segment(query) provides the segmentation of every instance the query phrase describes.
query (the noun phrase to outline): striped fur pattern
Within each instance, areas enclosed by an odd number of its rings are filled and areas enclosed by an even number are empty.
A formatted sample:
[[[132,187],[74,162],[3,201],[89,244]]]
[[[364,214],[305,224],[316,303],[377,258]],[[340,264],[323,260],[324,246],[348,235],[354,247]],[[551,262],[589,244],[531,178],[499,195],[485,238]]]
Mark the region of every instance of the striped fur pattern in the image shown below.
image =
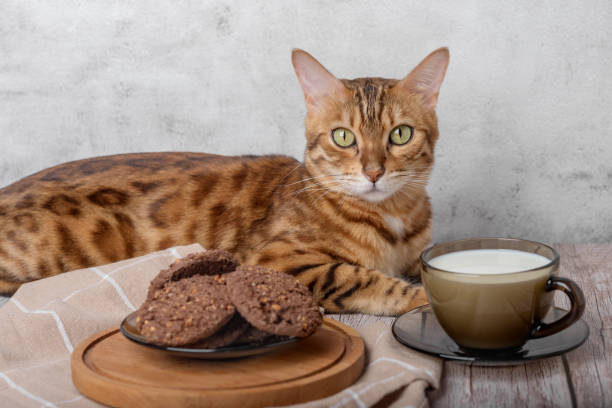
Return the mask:
[[[340,92],[311,98],[294,58],[294,64],[305,93],[307,103],[306,134],[307,144],[303,163],[287,156],[253,156],[231,157],[194,153],[143,153],[102,157],[67,163],[41,171],[0,190],[0,293],[12,293],[23,283],[75,269],[108,263],[177,245],[199,242],[206,248],[218,248],[232,251],[242,263],[270,266],[294,276],[310,288],[318,301],[329,313],[350,311],[395,315],[426,302],[421,285],[412,282],[419,272],[418,256],[429,242],[431,231],[431,209],[425,186],[433,161],[433,152],[438,133],[435,114],[418,88],[402,88],[402,81],[371,78],[340,81]],[[381,187],[389,195],[382,199],[354,190],[366,183],[363,169],[374,165],[385,167]],[[406,122],[415,129],[412,140],[404,146],[389,146],[388,133],[393,127]],[[329,132],[338,127],[350,128],[358,138],[355,147],[341,148],[333,143]]]

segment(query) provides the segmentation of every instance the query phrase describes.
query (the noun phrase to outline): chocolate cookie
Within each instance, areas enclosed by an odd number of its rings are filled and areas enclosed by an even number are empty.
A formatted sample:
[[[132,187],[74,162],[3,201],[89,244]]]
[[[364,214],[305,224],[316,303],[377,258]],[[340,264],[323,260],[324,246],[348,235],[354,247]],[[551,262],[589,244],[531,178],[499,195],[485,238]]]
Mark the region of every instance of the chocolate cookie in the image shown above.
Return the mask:
[[[236,343],[241,336],[252,327],[248,322],[237,313],[236,313],[230,321],[218,331],[211,336],[207,337],[193,345],[188,346],[195,348],[202,348],[211,349],[224,347]]]
[[[239,266],[236,271],[227,275],[227,286],[230,299],[244,318],[255,327],[267,333],[290,336],[305,337],[311,334],[322,323],[322,318],[318,308],[313,302],[312,295],[307,288],[291,276],[271,269],[259,266]]]
[[[151,282],[148,291],[147,300],[151,300],[156,291],[160,290],[167,282],[176,281],[196,275],[211,275],[222,274],[234,271],[239,264],[230,252],[219,250],[210,250],[208,251],[190,254],[185,257],[174,262],[166,269],[161,271]]]
[[[234,342],[235,345],[248,344],[259,344],[265,342],[263,341],[274,335],[263,331],[247,323],[247,330],[238,337]]]
[[[235,312],[235,307],[228,298],[224,275],[208,276],[197,275],[180,280],[168,282],[159,290],[138,310],[137,323],[140,327],[140,332],[150,343],[167,346],[181,346],[195,343],[215,333],[231,319]]]

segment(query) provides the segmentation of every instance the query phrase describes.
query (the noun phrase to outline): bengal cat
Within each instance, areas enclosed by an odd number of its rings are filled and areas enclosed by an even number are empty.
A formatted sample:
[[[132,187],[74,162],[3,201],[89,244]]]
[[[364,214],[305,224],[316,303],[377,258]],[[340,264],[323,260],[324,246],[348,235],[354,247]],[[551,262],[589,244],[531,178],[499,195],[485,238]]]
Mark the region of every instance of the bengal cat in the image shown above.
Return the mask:
[[[434,146],[438,137],[437,119],[434,110],[449,58],[448,49],[440,48],[429,55],[404,79],[361,78],[352,80],[337,79],[304,50],[294,50],[291,58],[307,104],[305,162],[284,156],[253,156],[231,157],[194,153],[149,153],[108,156],[67,163],[41,171],[0,190],[0,292],[11,294],[23,283],[75,269],[108,263],[173,246],[198,242],[206,248],[228,249],[243,263],[268,265],[296,277],[313,291],[316,299],[329,312],[355,311],[364,313],[396,315],[426,302],[422,287],[411,279],[419,276],[419,254],[430,241],[432,212],[425,188],[432,167]]]

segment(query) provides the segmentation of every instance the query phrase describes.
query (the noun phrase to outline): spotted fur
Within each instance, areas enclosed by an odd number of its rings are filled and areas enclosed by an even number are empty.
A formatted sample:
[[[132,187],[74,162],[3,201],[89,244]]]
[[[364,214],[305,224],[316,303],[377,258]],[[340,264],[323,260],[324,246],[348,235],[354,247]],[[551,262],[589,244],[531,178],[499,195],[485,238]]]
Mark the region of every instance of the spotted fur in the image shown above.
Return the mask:
[[[382,314],[398,314],[425,302],[422,287],[410,281],[419,273],[418,255],[429,242],[431,231],[431,208],[425,189],[425,182],[433,163],[433,149],[439,134],[434,109],[427,106],[427,93],[404,85],[411,75],[402,81],[373,78],[342,80],[339,92],[314,99],[302,82],[307,103],[305,158],[303,164],[287,156],[253,156],[231,157],[194,153],[146,153],[109,156],[67,163],[36,173],[0,190],[0,292],[11,294],[23,283],[70,270],[113,262],[173,246],[198,242],[207,248],[218,248],[230,251],[243,263],[268,265],[294,276],[310,288],[321,305],[331,312],[355,311]],[[383,166],[388,174],[410,170],[415,179],[383,201],[373,202],[339,188],[343,177],[361,177],[362,171],[372,164]],[[400,150],[388,144],[386,135],[396,125],[408,122],[415,129],[412,141]],[[355,148],[341,149],[330,140],[330,130],[340,126],[349,128],[357,135],[358,143]],[[326,177],[332,174],[341,174],[333,186]],[[294,52],[296,71],[302,83],[301,71]]]

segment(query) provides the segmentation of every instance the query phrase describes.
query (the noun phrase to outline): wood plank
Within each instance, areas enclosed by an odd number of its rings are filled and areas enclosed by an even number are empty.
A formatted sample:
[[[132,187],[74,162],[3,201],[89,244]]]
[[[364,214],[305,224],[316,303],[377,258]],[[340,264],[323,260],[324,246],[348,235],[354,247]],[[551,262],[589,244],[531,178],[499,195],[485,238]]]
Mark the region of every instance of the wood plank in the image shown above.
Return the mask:
[[[590,244],[588,245],[561,245],[557,247],[561,256],[561,275],[569,277],[580,285],[584,292],[587,304],[584,318],[589,325],[591,333],[586,343],[579,348],[565,355],[567,363],[568,372],[572,380],[577,406],[582,407],[612,407],[612,357],[610,353],[610,345],[612,341],[612,244]],[[555,299],[563,307],[569,307],[569,302],[563,296]]]
[[[377,322],[381,321],[390,327],[395,319],[395,317],[383,316],[360,314],[354,313],[356,314],[326,314],[326,316],[334,319],[351,327],[364,327]]]
[[[571,407],[572,403],[562,358],[558,357],[511,367],[485,367],[473,366],[451,362],[445,362],[442,381],[440,389],[428,392],[432,407],[484,406],[507,407],[523,406],[528,407],[553,406],[558,407]]]
[[[598,265],[603,266],[612,264],[612,243],[607,243],[603,244],[559,244],[554,247],[560,252],[562,261],[570,258],[574,259],[577,265]]]
[[[528,406],[527,389],[525,385],[526,375],[524,366],[503,369],[475,367],[469,365],[450,362],[445,362],[440,389],[428,393],[429,400],[432,407],[486,406],[488,402],[490,405],[493,401],[497,401],[496,406],[503,407],[512,404],[516,406]]]

